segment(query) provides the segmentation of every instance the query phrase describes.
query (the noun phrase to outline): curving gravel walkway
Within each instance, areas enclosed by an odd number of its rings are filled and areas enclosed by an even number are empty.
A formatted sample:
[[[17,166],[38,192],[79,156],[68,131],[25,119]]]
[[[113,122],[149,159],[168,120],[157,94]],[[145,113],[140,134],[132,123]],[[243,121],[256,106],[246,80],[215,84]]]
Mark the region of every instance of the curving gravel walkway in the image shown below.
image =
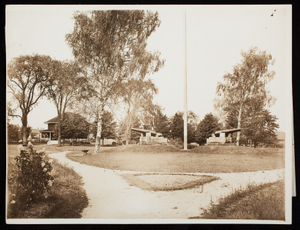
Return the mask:
[[[205,209],[209,207],[211,201],[216,202],[221,197],[229,195],[233,190],[241,187],[244,188],[250,183],[264,183],[276,181],[284,177],[284,169],[265,171],[234,173],[216,173],[212,174],[206,173],[196,173],[199,175],[211,175],[220,177],[220,179],[196,188],[184,190],[170,191],[146,191],[136,187],[131,186],[119,175],[126,173],[137,173],[127,171],[111,170],[82,164],[69,160],[66,156],[66,152],[49,154],[49,157],[56,159],[62,164],[66,164],[82,176],[86,192],[89,199],[89,206],[83,210],[82,218],[91,218],[98,219],[102,218],[117,219],[125,218],[146,219],[146,218],[157,219],[163,218],[170,219],[186,219],[190,217],[199,216],[203,210],[200,209]]]

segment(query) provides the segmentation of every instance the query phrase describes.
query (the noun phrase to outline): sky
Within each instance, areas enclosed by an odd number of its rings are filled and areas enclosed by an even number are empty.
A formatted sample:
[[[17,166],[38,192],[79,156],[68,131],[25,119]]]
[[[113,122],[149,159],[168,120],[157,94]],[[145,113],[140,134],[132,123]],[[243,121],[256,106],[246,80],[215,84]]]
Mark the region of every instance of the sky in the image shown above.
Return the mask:
[[[198,115],[201,121],[207,113],[214,112],[213,102],[217,84],[226,72],[231,72],[234,65],[239,63],[242,59],[241,52],[245,52],[254,46],[263,51],[266,50],[275,60],[275,64],[269,68],[277,73],[268,86],[272,96],[277,98],[276,103],[270,109],[271,113],[277,116],[281,131],[285,131],[287,124],[291,118],[290,104],[292,92],[290,83],[291,78],[291,6],[286,5],[236,6],[215,6],[206,6],[117,6],[123,9],[147,9],[153,11],[158,11],[161,24],[149,38],[147,44],[147,50],[152,51],[157,50],[161,52],[161,58],[166,60],[164,68],[151,76],[159,91],[153,100],[162,106],[167,116],[172,116],[178,111],[183,111],[184,105],[185,47],[185,17],[186,19],[187,69],[187,107]],[[35,54],[48,55],[52,58],[59,60],[70,60],[74,58],[70,48],[65,41],[65,35],[72,32],[74,26],[73,13],[78,10],[82,11],[93,9],[104,10],[113,8],[111,6],[19,6],[15,5],[6,7],[6,40],[7,64],[15,57],[27,54]],[[44,98],[28,115],[28,125],[34,128],[46,128],[44,122],[58,115],[54,104]],[[21,124],[19,119],[13,119],[10,123]]]

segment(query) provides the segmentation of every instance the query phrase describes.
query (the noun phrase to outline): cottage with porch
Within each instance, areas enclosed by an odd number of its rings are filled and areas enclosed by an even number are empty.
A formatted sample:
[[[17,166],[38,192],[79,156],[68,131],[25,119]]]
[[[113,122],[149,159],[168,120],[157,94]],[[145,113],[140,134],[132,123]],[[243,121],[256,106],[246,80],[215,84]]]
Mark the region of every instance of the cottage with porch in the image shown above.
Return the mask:
[[[38,131],[40,132],[40,140],[44,142],[48,142],[53,140],[57,140],[57,138],[55,134],[55,127],[58,123],[58,116],[56,117],[51,119],[45,122],[44,123],[48,125],[48,129]]]
[[[158,133],[153,130],[140,129],[136,128],[131,128],[131,130],[137,132],[141,133],[140,140],[140,145],[144,145],[159,144],[167,144],[167,138],[164,138],[161,133]]]
[[[220,130],[213,133],[212,136],[207,139],[207,144],[220,144],[231,143],[233,142],[232,137],[232,135],[233,133],[241,131],[240,127],[238,130],[238,128],[236,129],[232,129]]]

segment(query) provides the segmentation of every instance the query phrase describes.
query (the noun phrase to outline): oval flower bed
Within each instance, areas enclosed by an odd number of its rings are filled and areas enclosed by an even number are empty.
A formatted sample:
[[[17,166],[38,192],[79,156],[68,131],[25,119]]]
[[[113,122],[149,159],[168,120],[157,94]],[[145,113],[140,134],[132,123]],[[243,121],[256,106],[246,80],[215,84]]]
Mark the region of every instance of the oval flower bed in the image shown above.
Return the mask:
[[[197,175],[175,174],[157,174],[149,173],[147,174],[125,174],[121,175],[127,180],[130,185],[138,187],[145,190],[162,191],[179,190],[197,187],[213,181],[220,179],[217,177],[206,175]]]

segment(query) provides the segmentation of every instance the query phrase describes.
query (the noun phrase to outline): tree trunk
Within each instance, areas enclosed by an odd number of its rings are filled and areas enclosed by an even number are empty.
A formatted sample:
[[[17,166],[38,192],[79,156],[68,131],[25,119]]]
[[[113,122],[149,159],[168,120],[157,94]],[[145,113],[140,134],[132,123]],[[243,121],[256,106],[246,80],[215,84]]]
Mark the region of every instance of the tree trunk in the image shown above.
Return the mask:
[[[241,128],[241,124],[242,112],[242,105],[240,105],[239,113],[238,118],[238,127],[236,128]],[[240,131],[238,131],[237,134],[236,145],[239,146],[240,144]]]
[[[96,138],[95,149],[94,154],[99,154],[100,152],[100,143],[101,139],[102,123],[102,117],[101,115],[98,119],[97,126],[97,131]]]
[[[27,147],[27,126],[28,120],[27,122],[27,117],[28,113],[27,115],[26,111],[23,110],[22,113],[22,141],[23,145],[26,145]]]
[[[61,147],[61,117],[62,116],[58,115],[58,146]]]

